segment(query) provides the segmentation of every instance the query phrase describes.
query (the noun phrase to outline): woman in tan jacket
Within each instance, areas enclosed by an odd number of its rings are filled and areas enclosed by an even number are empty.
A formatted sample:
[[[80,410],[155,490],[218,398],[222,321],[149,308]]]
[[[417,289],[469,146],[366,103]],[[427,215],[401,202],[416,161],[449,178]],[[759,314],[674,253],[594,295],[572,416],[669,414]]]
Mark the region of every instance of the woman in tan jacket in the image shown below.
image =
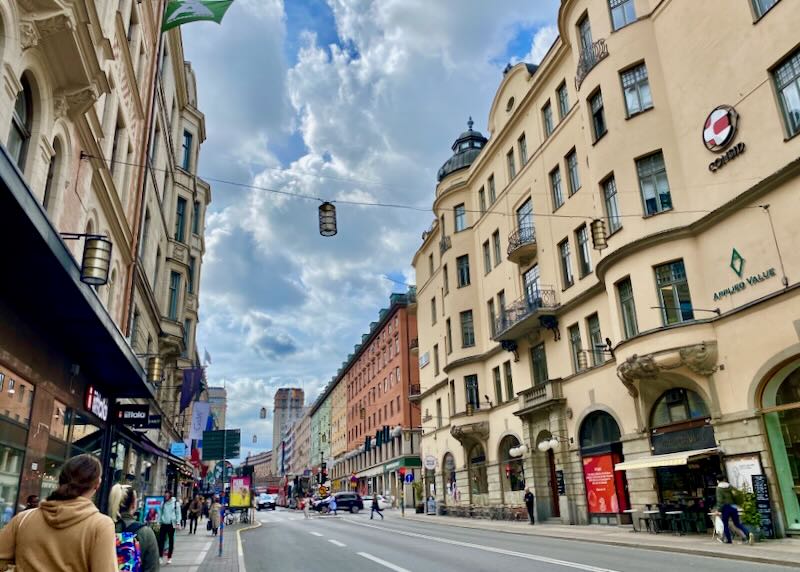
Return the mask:
[[[19,572],[58,571],[117,572],[116,543],[114,523],[109,517],[100,513],[91,500],[100,485],[101,466],[95,457],[88,455],[79,455],[68,460],[63,467],[59,477],[59,487],[36,509],[28,510],[16,515],[0,532],[0,562],[14,562]]]

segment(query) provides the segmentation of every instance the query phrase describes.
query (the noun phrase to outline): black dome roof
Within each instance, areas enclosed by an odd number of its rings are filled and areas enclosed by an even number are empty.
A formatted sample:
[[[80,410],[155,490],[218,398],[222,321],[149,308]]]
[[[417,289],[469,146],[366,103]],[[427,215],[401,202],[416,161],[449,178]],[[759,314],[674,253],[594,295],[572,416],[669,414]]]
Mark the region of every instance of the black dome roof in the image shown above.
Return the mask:
[[[451,147],[454,153],[443,165],[438,172],[437,181],[440,181],[450,174],[459,170],[469,167],[478,156],[488,140],[480,132],[472,130],[473,122],[471,116],[467,122],[468,130],[464,132],[459,136]]]

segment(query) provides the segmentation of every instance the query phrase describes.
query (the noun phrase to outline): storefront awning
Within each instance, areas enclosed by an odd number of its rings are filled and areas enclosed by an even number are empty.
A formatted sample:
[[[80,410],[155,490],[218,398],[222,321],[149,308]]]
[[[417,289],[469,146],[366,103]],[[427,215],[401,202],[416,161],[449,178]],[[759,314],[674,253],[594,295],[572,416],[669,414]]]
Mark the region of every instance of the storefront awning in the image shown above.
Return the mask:
[[[702,457],[717,453],[719,448],[711,448],[658,455],[618,463],[614,466],[616,471],[659,467],[678,466],[685,465],[693,459]]]
[[[80,281],[80,264],[75,260],[4,148],[0,144],[0,227],[7,242],[0,251],[0,266],[5,270],[0,285],[0,299],[18,315],[24,317],[18,335],[32,339],[42,348],[51,347],[80,367],[80,373],[110,397],[154,397],[152,386],[146,382],[144,370],[122,334],[106,311],[93,288]],[[69,228],[64,231],[83,232],[78,228]]]

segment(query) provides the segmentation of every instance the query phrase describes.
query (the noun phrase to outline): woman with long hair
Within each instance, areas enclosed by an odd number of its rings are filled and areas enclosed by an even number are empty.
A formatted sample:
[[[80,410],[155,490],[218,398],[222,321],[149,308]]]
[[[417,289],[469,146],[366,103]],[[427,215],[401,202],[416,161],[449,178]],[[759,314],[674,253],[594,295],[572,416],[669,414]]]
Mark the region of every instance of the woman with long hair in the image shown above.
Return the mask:
[[[18,570],[78,570],[90,572],[117,572],[116,542],[114,523],[108,516],[101,514],[91,499],[100,486],[102,470],[100,463],[93,455],[81,454],[68,460],[61,469],[58,488],[36,508],[22,512],[14,517],[0,532],[0,561],[14,562]]]
[[[158,543],[154,532],[150,527],[138,522],[133,515],[137,505],[137,496],[135,490],[130,485],[114,484],[109,496],[109,515],[114,522],[117,533],[129,532],[135,534],[141,550],[141,572],[156,572],[160,569]]]

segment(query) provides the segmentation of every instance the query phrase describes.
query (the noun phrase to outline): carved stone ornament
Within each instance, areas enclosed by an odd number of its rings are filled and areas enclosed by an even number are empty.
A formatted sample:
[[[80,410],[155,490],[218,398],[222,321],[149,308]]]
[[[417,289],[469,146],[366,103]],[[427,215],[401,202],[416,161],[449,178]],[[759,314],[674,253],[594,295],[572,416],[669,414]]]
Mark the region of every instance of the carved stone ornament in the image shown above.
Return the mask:
[[[462,443],[466,440],[475,440],[486,441],[489,436],[489,425],[488,421],[481,421],[451,427],[450,433],[455,438]]]
[[[53,102],[55,118],[67,118],[69,107],[66,96],[55,96]]]
[[[716,342],[713,344],[702,343],[691,346],[689,346],[679,349],[680,357],[683,364],[694,373],[703,376],[709,376],[716,372],[718,368],[717,364],[718,354]]]
[[[71,18],[65,14],[58,14],[51,17],[39,20],[36,21],[36,26],[42,38],[65,31],[71,31],[75,29],[75,25]]]
[[[659,369],[652,355],[647,355],[641,356],[634,354],[628,358],[621,364],[617,367],[617,375],[627,389],[630,395],[634,398],[638,396],[638,391],[635,386],[634,382],[641,379],[655,379],[658,375]]]
[[[75,92],[63,94],[67,107],[66,112],[73,117],[78,116],[84,113],[94,104],[98,97],[95,91],[91,89],[84,89]]]
[[[23,49],[26,50],[36,46],[39,42],[40,36],[34,23],[29,21],[23,21],[19,23],[20,43]]]
[[[716,342],[702,342],[697,344],[640,356],[635,354],[625,360],[617,369],[617,375],[628,390],[629,394],[634,398],[638,396],[638,391],[634,382],[646,379],[655,379],[661,371],[685,367],[697,375],[709,376],[718,370],[717,364],[718,354]]]

